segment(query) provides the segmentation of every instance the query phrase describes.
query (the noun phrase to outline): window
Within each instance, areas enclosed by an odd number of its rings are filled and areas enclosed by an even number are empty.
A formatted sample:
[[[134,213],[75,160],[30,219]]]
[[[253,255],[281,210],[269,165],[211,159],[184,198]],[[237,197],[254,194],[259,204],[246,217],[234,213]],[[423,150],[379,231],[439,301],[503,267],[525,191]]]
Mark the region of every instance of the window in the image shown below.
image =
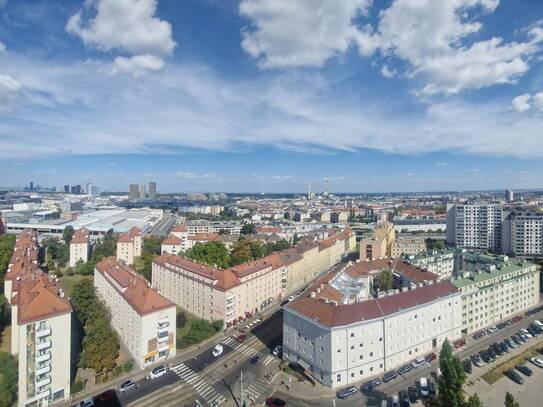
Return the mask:
[[[373,352],[370,352],[369,356],[372,357],[373,357]]]
[[[351,333],[350,336],[353,337],[354,337],[354,333]]]
[[[354,375],[356,374],[352,373],[351,374],[351,378],[354,378]]]
[[[351,350],[354,350],[354,345],[351,345]]]
[[[337,353],[341,353],[341,349],[337,349]]]
[[[336,379],[337,382],[341,382],[341,374],[337,374]]]
[[[360,370],[360,373],[358,374],[363,375],[363,370]]]
[[[383,364],[381,362],[380,367],[381,368],[383,368]]]

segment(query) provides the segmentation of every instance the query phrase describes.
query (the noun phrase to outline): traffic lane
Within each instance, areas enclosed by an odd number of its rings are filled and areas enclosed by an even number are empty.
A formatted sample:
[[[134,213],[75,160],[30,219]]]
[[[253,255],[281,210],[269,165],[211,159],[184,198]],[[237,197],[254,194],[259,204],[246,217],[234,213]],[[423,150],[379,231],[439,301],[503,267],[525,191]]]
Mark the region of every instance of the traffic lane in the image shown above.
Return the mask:
[[[222,343],[223,348],[223,352],[220,356],[216,357],[212,355],[212,351],[217,344],[214,344],[193,358],[187,360],[183,362],[186,366],[193,370],[193,371],[198,372],[210,366],[215,363],[219,362],[222,358],[234,350],[234,349]]]
[[[119,392],[119,388],[115,389],[119,400],[123,406],[135,401],[146,395],[158,390],[163,387],[173,384],[181,379],[176,374],[169,370],[165,375],[154,379],[143,379],[136,381],[138,387],[123,393]]]

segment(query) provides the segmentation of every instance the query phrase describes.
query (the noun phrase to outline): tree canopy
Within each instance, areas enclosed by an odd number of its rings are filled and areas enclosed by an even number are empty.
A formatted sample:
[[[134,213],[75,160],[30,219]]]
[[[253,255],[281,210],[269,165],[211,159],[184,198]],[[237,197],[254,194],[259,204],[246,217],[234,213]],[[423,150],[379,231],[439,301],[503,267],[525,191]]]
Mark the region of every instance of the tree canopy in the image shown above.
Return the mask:
[[[256,234],[256,226],[252,223],[248,223],[244,225],[243,226],[240,233],[244,235]]]
[[[443,240],[428,238],[425,240],[426,244],[427,250],[432,250],[441,251],[446,249],[446,246]]]
[[[150,282],[152,278],[152,263],[155,257],[160,254],[161,250],[161,245],[162,239],[154,236],[150,236],[143,239],[142,250],[142,257],[143,265],[135,270],[139,272]]]
[[[458,357],[453,355],[451,346],[447,339],[445,339],[439,355],[439,366],[441,371],[441,375],[438,381],[438,386],[437,405],[441,407],[464,407],[465,405],[462,387],[466,379],[466,374],[463,369],[461,362]]]
[[[206,264],[222,268],[227,268],[230,264],[230,255],[227,248],[220,242],[216,242],[212,242],[200,243],[201,242],[196,243],[193,247],[185,251],[184,256],[190,259]]]
[[[393,273],[391,268],[385,268],[375,275],[374,282],[374,286],[377,290],[375,291],[385,291],[389,290],[393,288]]]
[[[70,225],[69,225],[65,227],[62,233],[62,235],[63,239],[66,244],[69,244],[72,239],[74,232],[74,228]]]
[[[519,403],[514,399],[513,395],[508,392],[506,392],[505,400],[504,405],[505,403],[505,407],[520,407]]]
[[[0,407],[8,407],[14,405],[17,392],[17,381],[18,375],[16,359],[7,352],[0,351]]]
[[[8,265],[12,255],[15,242],[15,235],[10,235],[6,234],[0,236],[0,289],[3,293],[3,286],[4,276],[7,270]]]

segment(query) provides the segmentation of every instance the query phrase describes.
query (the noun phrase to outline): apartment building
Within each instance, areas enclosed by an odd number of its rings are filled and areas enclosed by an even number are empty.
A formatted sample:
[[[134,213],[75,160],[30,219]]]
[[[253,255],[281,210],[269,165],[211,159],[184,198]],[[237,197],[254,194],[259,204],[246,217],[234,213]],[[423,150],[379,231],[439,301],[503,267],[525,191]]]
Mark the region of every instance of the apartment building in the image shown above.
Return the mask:
[[[68,399],[70,394],[72,308],[56,278],[52,275],[44,274],[39,268],[39,249],[36,232],[27,230],[17,236],[15,247],[5,278],[4,293],[11,306],[11,347],[10,352],[18,358],[18,406],[47,406],[62,400]]]
[[[417,255],[411,255],[405,256],[404,261],[415,266],[437,275],[439,279],[443,279],[450,278],[453,274],[455,267],[455,252],[452,250],[446,250],[444,251],[434,251],[426,253],[422,253]]]
[[[539,209],[533,209],[527,208],[525,209],[515,209],[508,218],[503,230],[510,230],[510,252],[516,257],[531,259],[541,259],[543,256],[543,212]]]
[[[360,260],[368,260],[370,261],[391,256],[391,247],[392,243],[395,239],[395,230],[392,224],[384,220],[383,222],[377,223],[371,236],[363,239],[360,242],[360,249],[359,256]]]
[[[168,299],[195,315],[208,320],[222,320],[229,326],[262,311],[281,300],[285,295],[301,285],[305,284],[337,262],[355,248],[355,236],[349,228],[319,242],[302,240],[295,248],[286,251],[274,253],[264,258],[224,270],[197,263],[191,260],[166,253],[156,258],[153,263],[153,285]]]
[[[402,237],[392,241],[390,247],[391,252],[390,254],[392,258],[400,257],[404,255],[414,255],[426,252],[426,243],[424,238],[412,237]]]
[[[70,252],[69,267],[75,267],[78,261],[81,260],[84,262],[87,262],[90,254],[90,234],[88,230],[84,228],[76,230],[72,237],[69,248],[70,248]]]
[[[396,274],[402,274],[402,270],[391,260],[355,263],[329,273],[320,278],[301,295],[284,308],[283,331],[283,358],[287,361],[296,364],[322,384],[334,388],[347,385],[396,368],[420,356],[438,352],[445,338],[451,341],[461,337],[461,298],[457,288],[447,281],[437,281],[435,276],[422,272],[426,278],[417,284],[397,285],[398,289],[373,297],[370,289],[374,275],[385,267],[393,267]],[[406,281],[414,278],[410,276]]]
[[[460,290],[462,297],[462,331],[469,333],[494,324],[502,320],[521,313],[526,309],[539,304],[540,272],[539,266],[520,259],[512,259],[505,255],[478,254],[470,252],[459,253],[457,260],[458,277],[451,280],[452,284]]]
[[[186,221],[184,225],[189,236],[191,235],[213,233],[219,233],[222,229],[222,231],[226,231],[231,234],[235,234],[239,235],[241,231],[242,226],[240,222],[222,221],[193,220],[191,221]]]
[[[137,227],[132,227],[128,232],[123,234],[119,235],[117,242],[117,259],[129,265],[134,265],[134,257],[141,256],[142,244],[142,235],[141,230]]]
[[[507,214],[501,204],[487,203],[467,203],[463,204],[453,204],[447,206],[447,243],[454,245],[459,248],[463,248],[476,251],[485,251],[490,250],[496,252],[502,252],[502,224]]]
[[[176,350],[176,307],[173,303],[159,294],[155,289],[151,288],[147,281],[127,265],[117,260],[113,257],[108,257],[96,264],[94,278],[94,284],[97,294],[105,303],[111,314],[111,324],[139,367],[143,368],[156,362],[175,356]]]

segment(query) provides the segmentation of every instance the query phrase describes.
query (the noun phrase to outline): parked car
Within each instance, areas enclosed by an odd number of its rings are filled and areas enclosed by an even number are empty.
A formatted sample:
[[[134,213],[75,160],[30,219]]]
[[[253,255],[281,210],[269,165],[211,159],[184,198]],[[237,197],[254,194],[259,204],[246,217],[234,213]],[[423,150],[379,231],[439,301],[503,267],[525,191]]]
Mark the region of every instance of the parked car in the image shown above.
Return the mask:
[[[456,340],[453,345],[455,349],[459,348],[465,345],[466,341],[465,340],[461,338],[461,339]]]
[[[164,375],[166,374],[166,368],[164,365],[160,365],[155,367],[149,372],[149,377],[150,379],[154,379]]]
[[[532,337],[535,337],[539,335],[540,333],[536,331],[533,327],[529,326],[526,328],[530,335],[532,335]]]
[[[266,406],[271,407],[281,407],[286,406],[286,402],[283,400],[279,398],[274,397],[270,397],[266,399]]]
[[[506,339],[506,340],[510,348],[514,349],[518,347],[519,345],[511,338],[510,338]]]
[[[362,391],[367,392],[371,391],[374,388],[378,386],[382,383],[381,379],[377,378],[375,378],[363,384],[361,388]]]
[[[499,329],[502,329],[506,327],[507,325],[507,323],[506,322],[502,322],[498,324],[495,326]]]
[[[426,354],[425,360],[426,362],[430,362],[436,359],[437,357],[435,353],[431,353],[427,355]]]
[[[98,395],[94,397],[94,402],[96,406],[120,406],[117,396],[114,390],[113,389],[109,389]]]
[[[235,338],[238,343],[243,343],[245,341],[246,337],[246,335],[245,334],[241,334],[239,335]]]
[[[488,352],[486,351],[481,351],[480,354],[482,360],[486,363],[491,363],[491,361],[492,361]]]
[[[523,378],[516,372],[514,370],[510,370],[503,373],[513,381],[518,384],[522,385],[524,382]]]
[[[494,326],[492,326],[488,328],[487,329],[488,332],[491,333],[495,332],[499,327],[499,324],[498,327]]]
[[[409,397],[408,395],[408,391],[404,390],[400,390],[398,394],[401,407],[409,407],[410,403]]]
[[[525,335],[528,339],[532,339],[533,337],[527,329],[521,329],[520,332]]]
[[[84,400],[73,406],[76,407],[94,407],[95,405],[95,404],[93,400],[94,399],[88,398]]]
[[[526,366],[521,364],[517,364],[516,366],[515,364],[515,368],[526,376],[529,377],[533,375],[533,373],[531,369]]]
[[[346,399],[350,397],[355,395],[358,391],[356,387],[354,386],[351,386],[347,387],[338,391],[337,393],[337,397],[341,399]]]
[[[535,365],[540,368],[543,368],[543,360],[539,358],[537,358],[533,357],[529,359],[531,363]]]
[[[428,382],[428,388],[430,396],[435,396],[437,392],[436,384],[433,380],[429,379]]]
[[[212,351],[212,355],[215,357],[218,357],[223,353],[224,349],[222,345],[221,344],[217,344],[213,349]]]
[[[278,357],[281,357],[282,353],[282,346],[280,345],[278,345],[273,349],[272,354]]]
[[[470,359],[467,359],[463,360],[463,368],[466,373],[471,374],[472,372],[472,363]]]
[[[421,397],[428,397],[429,395],[428,383],[426,378],[422,377],[421,376],[419,383],[420,381],[420,391]]]
[[[412,370],[413,368],[412,364],[408,364],[403,366],[398,369],[398,374],[402,375]]]
[[[480,367],[484,365],[484,363],[480,356],[481,355],[476,354],[471,357],[472,362],[475,366]]]
[[[409,385],[408,390],[409,401],[413,404],[417,403],[418,399],[419,399],[417,389],[415,386],[410,386]]]
[[[417,357],[414,361],[413,359],[412,366],[414,368],[416,368],[423,364],[425,362],[425,358],[421,356],[422,357]]]
[[[386,383],[394,379],[398,376],[398,373],[394,370],[390,370],[383,375],[382,381]]]
[[[490,346],[492,346],[492,348],[496,354],[496,355],[500,356],[503,355],[504,351],[501,349],[501,345],[498,343],[494,343]]]
[[[122,394],[123,393],[129,390],[137,388],[137,384],[133,381],[132,380],[128,380],[124,382],[119,386],[119,389]]]
[[[250,358],[250,363],[251,365],[255,365],[259,361],[260,357],[258,354],[255,355]]]
[[[391,398],[391,407],[399,407],[399,400],[398,396],[394,395]]]

